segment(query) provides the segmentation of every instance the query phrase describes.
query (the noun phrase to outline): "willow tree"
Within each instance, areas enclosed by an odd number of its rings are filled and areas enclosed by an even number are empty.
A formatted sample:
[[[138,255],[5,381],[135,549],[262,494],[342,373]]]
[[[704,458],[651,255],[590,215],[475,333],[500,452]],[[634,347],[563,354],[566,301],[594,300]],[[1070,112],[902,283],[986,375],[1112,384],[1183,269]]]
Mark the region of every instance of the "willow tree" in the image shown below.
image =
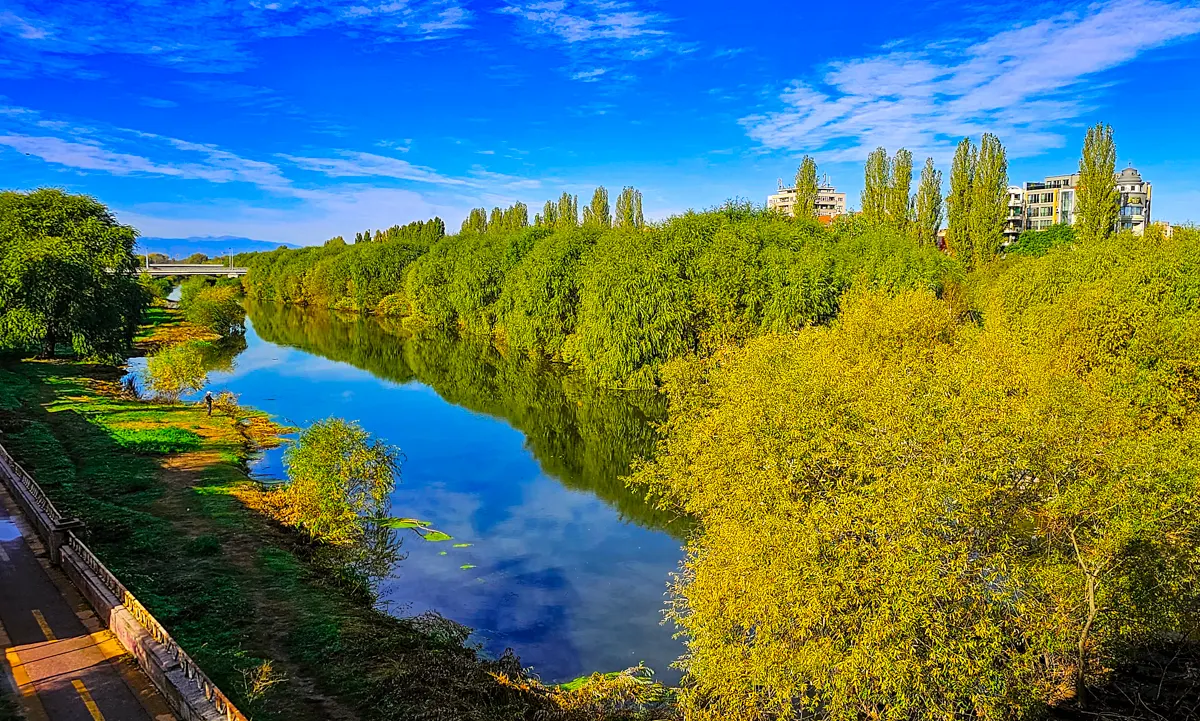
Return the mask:
[[[606,228],[612,226],[612,220],[607,189],[602,186],[595,188],[590,204],[583,209],[583,225],[590,227],[601,227]]]
[[[864,217],[873,222],[881,222],[887,219],[888,198],[891,181],[891,173],[890,162],[885,148],[879,147],[869,154],[864,169],[864,185],[861,195],[861,211]]]
[[[1115,184],[1115,171],[1116,153],[1111,126],[1099,123],[1089,129],[1086,135],[1081,159],[1079,165],[1079,178],[1075,211],[1077,216],[1078,234],[1081,240],[1085,242],[1100,240],[1109,236],[1115,228],[1119,217],[1119,193]]]
[[[981,139],[971,190],[971,200],[968,229],[972,251],[971,265],[985,264],[997,256],[1004,239],[1003,233],[1007,220],[1007,187],[1008,183],[1006,151],[998,138],[994,134],[984,133]]]
[[[817,215],[816,207],[819,190],[819,186],[817,174],[817,165],[811,156],[805,155],[798,169],[795,179],[796,196],[793,207],[795,218],[815,219]]]
[[[128,350],[147,298],[137,278],[138,259],[132,254],[137,230],[119,223],[105,206],[89,196],[67,194],[57,189],[41,189],[26,193],[0,192],[0,346],[21,348],[40,346],[42,356],[53,356],[59,343],[69,343],[76,354],[112,357]]]
[[[911,151],[902,148],[897,150],[890,162],[887,190],[885,196],[885,211],[889,225],[902,233],[908,233],[911,222],[912,199],[911,194],[913,163]]]
[[[977,150],[970,138],[964,137],[957,146],[951,166],[950,191],[946,199],[947,209],[947,225],[946,244],[948,252],[965,264],[970,264],[972,256],[970,230],[971,204],[973,196],[972,188],[977,162]]]
[[[913,236],[919,244],[926,246],[936,245],[938,233],[940,229],[943,215],[942,184],[942,173],[935,168],[933,158],[927,158],[921,174],[915,205],[914,220],[912,228]]]

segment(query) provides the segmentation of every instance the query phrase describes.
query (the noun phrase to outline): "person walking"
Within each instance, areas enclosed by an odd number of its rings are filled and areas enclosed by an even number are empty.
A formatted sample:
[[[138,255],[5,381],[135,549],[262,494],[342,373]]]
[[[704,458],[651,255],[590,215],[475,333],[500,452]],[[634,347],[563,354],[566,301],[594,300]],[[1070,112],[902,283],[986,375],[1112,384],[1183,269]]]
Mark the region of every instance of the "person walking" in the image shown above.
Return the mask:
[[[208,391],[204,398],[204,402],[207,407],[207,416],[211,416],[212,414],[214,399],[210,391]]]

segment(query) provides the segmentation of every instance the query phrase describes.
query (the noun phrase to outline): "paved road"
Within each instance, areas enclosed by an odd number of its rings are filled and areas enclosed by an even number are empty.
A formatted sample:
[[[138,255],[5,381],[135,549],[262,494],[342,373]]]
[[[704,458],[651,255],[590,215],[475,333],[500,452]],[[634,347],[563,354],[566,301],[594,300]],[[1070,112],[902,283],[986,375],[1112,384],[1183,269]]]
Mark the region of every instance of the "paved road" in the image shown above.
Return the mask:
[[[120,660],[123,650],[61,573],[49,566],[44,550],[34,533],[17,513],[11,496],[0,485],[0,644],[6,664],[0,664],[0,686],[18,686],[20,702],[30,721],[166,721],[174,719],[162,698],[155,692],[147,679],[133,664]]]

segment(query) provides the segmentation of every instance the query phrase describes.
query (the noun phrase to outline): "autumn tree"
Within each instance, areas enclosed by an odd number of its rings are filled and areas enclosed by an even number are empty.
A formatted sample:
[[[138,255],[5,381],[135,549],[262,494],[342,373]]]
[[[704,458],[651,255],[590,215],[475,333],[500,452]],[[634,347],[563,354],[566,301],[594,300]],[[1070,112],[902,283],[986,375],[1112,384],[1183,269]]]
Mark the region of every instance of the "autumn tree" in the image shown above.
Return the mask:
[[[1075,212],[1077,217],[1078,236],[1082,242],[1094,242],[1108,237],[1114,230],[1118,221],[1120,196],[1115,184],[1116,151],[1111,126],[1099,123],[1087,130],[1079,167],[1079,179],[1076,196]]]
[[[913,235],[919,244],[926,246],[934,246],[937,242],[937,235],[940,230],[943,215],[942,176],[941,172],[935,168],[933,158],[928,158],[922,170],[915,202],[913,230]]]
[[[795,179],[796,196],[793,207],[794,218],[815,219],[817,215],[817,203],[819,187],[816,162],[812,157],[805,155],[798,169]]]

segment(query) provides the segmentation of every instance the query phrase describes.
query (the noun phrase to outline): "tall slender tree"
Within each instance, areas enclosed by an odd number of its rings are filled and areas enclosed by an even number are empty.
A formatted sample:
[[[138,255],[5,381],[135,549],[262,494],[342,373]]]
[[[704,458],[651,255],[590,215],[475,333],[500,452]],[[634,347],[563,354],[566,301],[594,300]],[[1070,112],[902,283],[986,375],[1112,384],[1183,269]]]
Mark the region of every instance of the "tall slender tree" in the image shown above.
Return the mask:
[[[543,208],[543,212],[541,216],[541,224],[547,227],[553,228],[557,226],[558,206],[554,201],[547,200]]]
[[[950,191],[946,200],[947,206],[947,226],[946,243],[948,252],[967,265],[971,262],[972,252],[969,230],[971,210],[972,188],[977,160],[977,151],[970,138],[963,138],[958,145],[952,163],[950,181]]]
[[[798,218],[813,219],[817,217],[816,205],[819,189],[816,162],[811,156],[805,155],[798,169],[795,179],[796,197],[793,207],[793,215]]]
[[[562,229],[572,229],[578,227],[579,223],[577,207],[578,205],[578,197],[565,192],[561,196],[558,203],[556,227]]]
[[[502,229],[504,225],[503,220],[503,211],[498,207],[493,207],[490,213],[488,223],[489,228],[496,230]]]
[[[642,199],[641,192],[632,187],[626,186],[622,190],[617,200],[614,221],[614,227],[633,228],[641,229],[644,225],[644,219],[642,211]]]
[[[611,227],[612,222],[607,189],[601,186],[596,188],[590,204],[583,209],[583,222],[584,226]]]
[[[887,192],[885,198],[885,209],[889,224],[903,233],[907,233],[911,222],[912,200],[912,187],[913,160],[911,151],[903,148],[897,150],[890,164]]]
[[[998,137],[986,132],[981,138],[975,172],[972,184],[968,229],[972,251],[971,264],[977,266],[990,261],[998,254],[1004,239],[1003,233],[1007,217],[1007,187],[1008,181],[1006,152]]]
[[[883,147],[879,147],[868,155],[864,170],[864,185],[861,197],[861,212],[868,220],[879,222],[886,219],[888,190],[891,182],[891,173],[890,162],[886,151]]]
[[[463,222],[461,231],[465,233],[469,232],[474,233],[483,233],[487,231],[488,218],[486,208],[475,208],[470,211],[467,217]]]
[[[942,198],[942,173],[935,168],[933,158],[927,158],[921,176],[915,202],[915,217],[913,227],[913,235],[919,244],[926,246],[936,246],[937,236],[940,229],[943,215]]]
[[[1112,234],[1118,221],[1120,196],[1115,183],[1116,150],[1111,126],[1099,123],[1087,131],[1079,167],[1079,178],[1075,209],[1077,218],[1078,236],[1082,242],[1102,240]]]

